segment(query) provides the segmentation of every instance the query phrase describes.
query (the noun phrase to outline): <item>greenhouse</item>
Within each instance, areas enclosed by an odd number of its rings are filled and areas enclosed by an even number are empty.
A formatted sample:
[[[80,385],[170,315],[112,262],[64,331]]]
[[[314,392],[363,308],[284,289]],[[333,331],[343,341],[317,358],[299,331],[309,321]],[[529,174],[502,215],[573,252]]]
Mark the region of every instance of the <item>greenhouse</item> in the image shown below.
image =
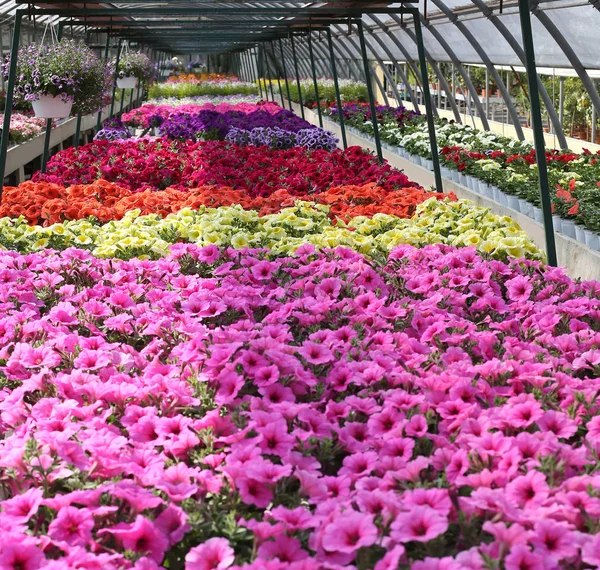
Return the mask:
[[[600,111],[599,2],[521,0],[328,1],[150,0],[105,3],[58,0],[32,3],[1,1],[0,47],[3,115],[0,148],[0,570],[586,570],[600,567]]]

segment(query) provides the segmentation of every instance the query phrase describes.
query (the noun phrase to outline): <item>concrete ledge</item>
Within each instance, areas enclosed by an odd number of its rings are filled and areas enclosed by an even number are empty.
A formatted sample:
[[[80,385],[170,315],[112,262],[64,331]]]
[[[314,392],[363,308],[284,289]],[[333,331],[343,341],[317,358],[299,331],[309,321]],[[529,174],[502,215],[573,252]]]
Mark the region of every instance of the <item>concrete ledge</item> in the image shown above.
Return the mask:
[[[558,261],[565,269],[568,275],[575,278],[600,280],[600,253],[591,249],[583,244],[560,233],[555,233]],[[473,192],[466,187],[446,178],[443,178],[444,192],[454,192],[459,198],[468,199],[478,206],[489,208],[495,214],[501,216],[511,216],[531,238],[541,250],[546,251],[543,225],[529,217],[479,194]],[[383,148],[384,158],[393,166],[404,172],[410,179],[424,187],[434,187],[434,176],[432,172],[387,149]],[[348,145],[352,146],[357,145],[375,151],[375,144],[365,137],[346,130]],[[334,133],[337,137],[341,139],[341,129],[337,123],[324,117],[324,128]],[[310,109],[304,108],[305,117],[308,122],[315,125],[319,124],[318,115]],[[300,116],[300,108],[298,104],[292,103],[292,109]]]

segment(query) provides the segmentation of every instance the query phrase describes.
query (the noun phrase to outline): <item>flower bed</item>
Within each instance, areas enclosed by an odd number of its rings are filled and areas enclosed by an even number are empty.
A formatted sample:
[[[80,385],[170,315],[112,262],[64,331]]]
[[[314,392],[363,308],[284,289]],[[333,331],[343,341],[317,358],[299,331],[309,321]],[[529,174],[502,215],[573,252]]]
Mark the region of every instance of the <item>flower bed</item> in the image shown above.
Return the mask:
[[[228,80],[208,81],[203,81],[197,82],[188,80],[175,82],[157,83],[149,88],[149,98],[172,97],[177,98],[207,96],[253,95],[258,95],[259,91],[258,86],[253,83],[227,79]]]
[[[209,185],[224,186],[245,190],[252,196],[267,196],[279,188],[287,189],[290,193],[304,196],[323,191],[336,186],[375,183],[387,191],[414,186],[405,175],[386,164],[380,166],[374,156],[358,147],[330,152],[322,150],[313,151],[301,148],[278,150],[261,147],[233,147],[230,143],[219,141],[194,142],[188,141],[167,141],[159,139],[116,142],[99,141],[59,152],[49,160],[46,174],[36,173],[33,179],[68,186],[74,184],[87,184],[101,178],[132,190],[176,188],[183,189]]]
[[[277,103],[260,101],[258,97],[243,97],[223,97],[219,98],[209,97],[187,98],[181,100],[170,98],[153,100],[121,116],[123,123],[128,126],[147,129],[152,126],[151,122],[154,117],[159,116],[166,120],[172,114],[190,113],[195,114],[206,110],[219,112],[236,111],[250,114],[258,109],[265,112],[276,113],[282,110]]]
[[[133,192],[110,182],[99,180],[89,185],[75,185],[66,188],[55,184],[28,181],[16,187],[5,187],[0,208],[0,217],[24,217],[29,224],[48,225],[63,221],[93,217],[102,223],[119,219],[128,211],[136,209],[143,215],[153,213],[164,215],[177,212],[184,208],[213,207],[239,205],[246,209],[256,210],[263,214],[276,213],[285,207],[291,206],[302,196],[290,194],[287,190],[281,189],[266,197],[259,196],[252,198],[247,192],[224,187],[217,188],[210,186],[183,190],[169,189],[162,191]],[[339,218],[345,220],[358,216],[372,216],[377,213],[391,214],[398,217],[407,218],[414,214],[416,206],[431,197],[457,199],[453,194],[437,194],[418,188],[408,187],[388,192],[373,184],[362,186],[345,186],[330,188],[326,192],[310,194],[310,201],[329,206],[331,220]]]
[[[223,140],[232,128],[249,131],[256,128],[267,128],[272,129],[276,128],[291,133],[296,133],[301,130],[318,129],[291,111],[280,109],[274,113],[255,108],[250,112],[231,110],[220,112],[216,110],[203,110],[197,113],[171,113],[161,125],[160,130],[161,134],[171,139],[192,140],[207,136],[212,137],[216,140]]]
[[[5,568],[184,568],[191,570],[218,568],[317,570],[412,568],[579,568],[599,566],[600,534],[596,534],[600,487],[597,471],[600,436],[597,401],[599,284],[573,282],[558,270],[523,261],[506,264],[482,260],[472,249],[397,247],[385,269],[346,249],[317,254],[307,245],[294,256],[272,259],[266,251],[229,251],[178,244],[167,259],[156,261],[101,261],[79,250],[22,255],[2,251],[3,344],[0,454],[3,488],[0,517],[0,561]]]
[[[365,83],[347,79],[339,79],[339,85],[340,95],[343,101],[367,101],[368,97],[367,88]],[[319,98],[322,104],[332,104],[336,102],[336,95],[333,80],[325,78],[319,78],[317,82],[319,94]],[[300,88],[303,104],[307,106],[312,107],[316,105],[316,93],[314,87],[314,83],[312,79],[303,79],[300,83]],[[298,87],[296,81],[288,80],[291,101],[298,103],[300,102]],[[284,97],[287,97],[287,88],[282,80],[281,85]],[[272,84],[274,90],[279,90],[279,86],[275,80]],[[262,85],[264,89],[270,88],[266,82]]]
[[[516,257],[543,258],[541,253],[512,219],[496,217],[486,209],[475,208],[468,202],[441,202],[432,198],[417,207],[412,220],[379,213],[372,217],[358,216],[349,220],[348,225],[331,222],[328,206],[300,202],[275,214],[260,216],[258,211],[244,210],[240,205],[210,209],[202,208],[201,201],[192,199],[187,207],[165,217],[157,215],[140,216],[139,210],[129,211],[119,220],[100,225],[88,219],[54,224],[48,227],[29,226],[22,219],[0,218],[0,245],[26,253],[48,247],[61,250],[71,247],[83,247],[99,257],[119,257],[125,259],[135,257],[154,258],[166,255],[171,243],[188,242],[204,245],[230,246],[238,249],[249,247],[269,248],[275,254],[290,254],[307,242],[322,248],[344,245],[373,257],[385,257],[394,246],[407,243],[419,246],[438,243],[462,247],[475,246],[482,252],[497,259]],[[273,204],[266,203],[267,209],[273,208]]]

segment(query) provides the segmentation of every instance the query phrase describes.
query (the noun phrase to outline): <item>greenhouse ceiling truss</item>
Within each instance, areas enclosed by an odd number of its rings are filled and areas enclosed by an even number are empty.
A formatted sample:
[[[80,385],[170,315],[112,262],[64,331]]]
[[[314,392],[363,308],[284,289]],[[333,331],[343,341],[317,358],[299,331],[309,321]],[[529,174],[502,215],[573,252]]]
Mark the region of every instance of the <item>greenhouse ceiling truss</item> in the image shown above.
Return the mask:
[[[68,27],[86,30],[88,38],[91,31],[106,32],[105,58],[109,55],[110,38],[118,38],[117,65],[123,41],[133,42],[153,50],[160,61],[181,53],[231,53],[241,77],[258,82],[261,94],[268,84],[273,98],[273,81],[277,81],[283,104],[282,76],[289,99],[289,87],[286,63],[291,61],[296,80],[300,86],[299,50],[304,54],[304,69],[310,71],[316,95],[319,124],[323,125],[317,79],[318,68],[329,69],[333,75],[343,144],[347,146],[336,65],[336,54],[341,62],[347,55],[349,68],[366,79],[374,136],[378,159],[383,160],[371,77],[388,100],[380,79],[371,67],[368,50],[383,70],[396,98],[400,100],[396,84],[370,40],[383,50],[407,86],[408,78],[375,26],[385,33],[390,29],[378,16],[388,16],[417,47],[418,66],[411,60],[410,53],[394,34],[386,35],[404,56],[422,91],[425,102],[436,188],[440,193],[443,189],[434,124],[434,115],[427,66],[429,62],[447,95],[450,88],[435,59],[424,46],[423,27],[436,37],[463,78],[470,95],[476,95],[475,89],[459,58],[446,41],[419,10],[417,0],[404,0],[401,4],[366,0],[316,2],[220,2],[216,0],[190,3],[180,0],[141,1],[135,4],[125,3],[72,5],[68,0],[32,3],[16,0],[23,6],[15,11],[4,123],[10,124],[21,25],[24,19],[59,19],[59,35]],[[556,266],[556,257],[539,96],[540,91],[548,109],[554,109],[536,74],[529,0],[518,0],[523,46],[516,44],[512,46],[527,72],[531,102],[531,117],[536,148],[548,262]],[[486,52],[466,26],[441,0],[428,1],[461,30],[498,85],[521,140],[523,135],[514,106],[505,85]],[[8,129],[3,129],[0,145],[0,185],[3,181],[8,144]],[[48,120],[41,171],[47,168],[52,120]],[[567,146],[556,112],[550,115],[562,146]],[[507,41],[514,37],[488,12],[488,17]],[[474,101],[485,128],[489,128],[478,96]],[[326,36],[327,46],[314,41],[314,33]],[[455,119],[461,120],[453,96],[450,100]],[[116,70],[110,114],[115,110]],[[478,9],[488,8],[481,0],[474,0]],[[411,93],[412,104],[418,109],[415,94]],[[412,28],[408,28],[405,16],[411,20]],[[600,110],[600,99],[592,101]],[[364,16],[376,24],[369,26]],[[77,132],[82,121],[78,115]],[[357,65],[357,52],[362,66]]]

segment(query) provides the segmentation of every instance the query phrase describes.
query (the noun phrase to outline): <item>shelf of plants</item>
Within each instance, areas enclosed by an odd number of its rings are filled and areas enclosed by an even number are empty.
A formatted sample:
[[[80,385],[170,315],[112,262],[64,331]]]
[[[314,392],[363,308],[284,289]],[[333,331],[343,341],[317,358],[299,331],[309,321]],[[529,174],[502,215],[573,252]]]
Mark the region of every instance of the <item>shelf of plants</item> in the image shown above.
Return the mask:
[[[510,218],[500,218],[457,197],[430,193],[359,147],[333,150],[331,134],[309,125],[272,103],[202,98],[179,105],[157,100],[107,126],[97,142],[58,153],[34,180],[5,190],[0,211],[1,266],[0,447],[0,568],[90,568],[147,570],[157,568],[272,570],[526,568],[587,568],[600,564],[598,453],[600,449],[600,409],[598,402],[600,283],[573,281],[559,269],[546,267],[537,248]],[[147,131],[157,126],[161,136],[130,137],[128,125]],[[226,95],[236,86],[228,77]]]
[[[540,205],[534,149],[530,144],[489,132],[482,132],[467,125],[451,123],[446,120],[436,120],[436,134],[441,154],[443,175],[466,186],[470,189],[541,222],[542,216]],[[596,250],[600,250],[600,208],[598,201],[600,182],[600,156],[587,152],[579,154],[568,151],[551,150],[546,153],[551,188],[554,229]],[[431,153],[427,124],[423,116],[405,108],[376,105],[380,138],[388,149],[397,151],[402,156],[431,169]],[[352,100],[341,91],[344,97],[343,114],[346,127],[351,131],[372,138],[373,130],[369,106],[362,97]],[[330,119],[338,122],[338,112],[334,96],[328,89],[329,83],[322,80],[319,89],[323,113]],[[314,87],[306,81],[303,85],[303,97],[315,108]],[[292,101],[299,102],[297,91],[291,97]],[[351,90],[355,92],[359,89],[353,86]]]

